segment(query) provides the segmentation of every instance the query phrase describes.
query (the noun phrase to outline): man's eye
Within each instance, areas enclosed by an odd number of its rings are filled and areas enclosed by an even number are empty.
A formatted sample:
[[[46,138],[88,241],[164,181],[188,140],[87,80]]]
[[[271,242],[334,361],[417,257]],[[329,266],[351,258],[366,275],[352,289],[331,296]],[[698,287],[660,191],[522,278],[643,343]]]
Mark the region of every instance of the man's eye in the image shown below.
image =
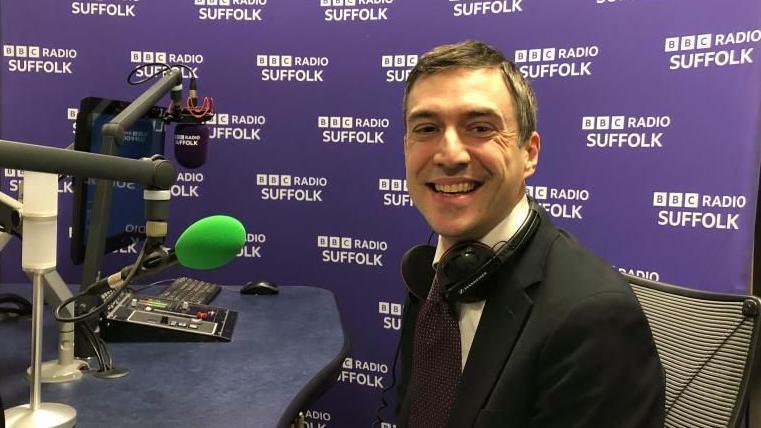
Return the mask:
[[[474,125],[470,127],[470,131],[473,133],[478,134],[489,134],[493,132],[494,132],[494,128],[490,125],[478,124],[479,125]]]
[[[436,132],[437,128],[435,126],[431,125],[421,125],[421,126],[414,127],[413,132],[417,134],[430,134]]]

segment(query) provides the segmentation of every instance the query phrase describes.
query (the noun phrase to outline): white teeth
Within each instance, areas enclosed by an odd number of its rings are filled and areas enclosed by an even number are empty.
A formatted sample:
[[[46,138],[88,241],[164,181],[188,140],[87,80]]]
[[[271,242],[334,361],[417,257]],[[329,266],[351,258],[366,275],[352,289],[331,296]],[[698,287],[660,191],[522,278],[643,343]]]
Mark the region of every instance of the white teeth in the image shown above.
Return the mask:
[[[434,186],[436,191],[444,193],[462,193],[471,191],[475,188],[475,184],[472,182],[462,182],[464,183],[448,184],[435,184]]]

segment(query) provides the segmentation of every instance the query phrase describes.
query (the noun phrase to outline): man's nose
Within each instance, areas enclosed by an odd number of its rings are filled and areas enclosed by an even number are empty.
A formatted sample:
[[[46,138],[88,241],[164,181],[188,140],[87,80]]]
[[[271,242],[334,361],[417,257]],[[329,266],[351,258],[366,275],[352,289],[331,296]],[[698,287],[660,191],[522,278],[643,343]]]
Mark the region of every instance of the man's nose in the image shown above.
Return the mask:
[[[435,164],[439,165],[446,168],[457,168],[466,165],[470,162],[470,156],[466,146],[456,129],[449,128],[445,132],[440,141],[433,159]]]

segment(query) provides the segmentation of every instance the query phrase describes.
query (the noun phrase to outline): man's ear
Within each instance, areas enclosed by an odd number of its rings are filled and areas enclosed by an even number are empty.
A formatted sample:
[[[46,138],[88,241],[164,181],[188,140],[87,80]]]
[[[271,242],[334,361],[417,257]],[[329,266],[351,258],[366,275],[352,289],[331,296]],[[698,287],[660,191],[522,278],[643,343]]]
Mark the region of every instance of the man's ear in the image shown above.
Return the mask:
[[[524,147],[523,147],[525,159],[524,168],[524,179],[532,175],[536,171],[541,145],[541,140],[540,136],[537,132],[533,132],[531,136],[528,139]]]

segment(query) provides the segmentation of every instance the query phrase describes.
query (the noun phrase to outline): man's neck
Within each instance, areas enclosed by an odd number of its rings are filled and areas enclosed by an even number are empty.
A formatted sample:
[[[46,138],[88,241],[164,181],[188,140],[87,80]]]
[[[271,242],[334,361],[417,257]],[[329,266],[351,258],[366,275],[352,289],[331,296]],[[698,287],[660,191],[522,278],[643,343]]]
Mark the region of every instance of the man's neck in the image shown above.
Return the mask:
[[[525,194],[518,200],[518,202],[502,221],[501,221],[485,235],[477,240],[490,247],[494,247],[499,242],[509,240],[518,230],[524,221],[528,214],[529,208],[528,200]],[[439,236],[438,242],[434,259],[434,266],[447,250],[459,241],[450,240],[443,236]]]

